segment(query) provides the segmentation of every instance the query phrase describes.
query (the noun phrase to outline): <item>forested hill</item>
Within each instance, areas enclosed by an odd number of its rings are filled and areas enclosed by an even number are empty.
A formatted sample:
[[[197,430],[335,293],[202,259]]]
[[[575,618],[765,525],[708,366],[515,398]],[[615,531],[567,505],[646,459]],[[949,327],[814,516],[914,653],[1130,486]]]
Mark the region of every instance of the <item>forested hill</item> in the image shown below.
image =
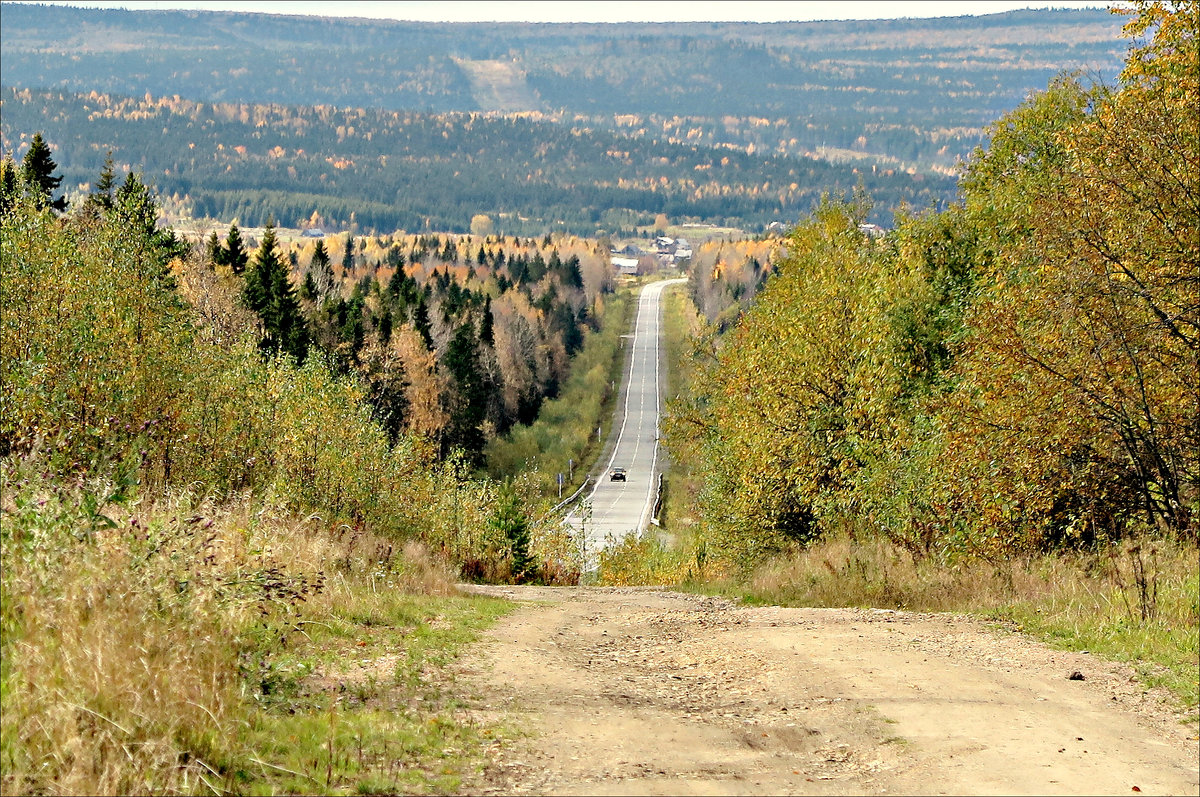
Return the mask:
[[[643,139],[626,139],[609,132],[520,117],[456,113],[428,114],[302,106],[249,105],[5,90],[2,95],[5,140],[43,130],[61,161],[65,187],[87,185],[100,171],[91,165],[111,151],[118,168],[141,172],[192,217],[231,220],[259,227],[271,216],[286,226],[302,227],[315,214],[331,226],[363,229],[466,232],[473,214],[492,214],[498,230],[528,235],[551,231],[613,234],[651,224],[656,214],[760,230],[771,221],[790,223],[811,209],[824,191],[852,191],[860,177],[884,210],[904,202],[923,208],[953,194],[951,177],[913,175],[889,169],[859,173],[854,167],[813,159],[758,155]]]
[[[903,168],[947,168],[982,142],[982,128],[1063,70],[1082,69],[1111,81],[1126,51],[1117,34],[1121,19],[1103,10],[1025,11],[979,17],[811,23],[530,24],[518,23],[420,23],[207,12],[98,10],[4,4],[0,41],[4,54],[1,77],[5,86],[130,95],[179,96],[197,101],[345,106],[431,112],[466,111],[542,111],[637,135],[790,154],[869,155],[893,160]]]

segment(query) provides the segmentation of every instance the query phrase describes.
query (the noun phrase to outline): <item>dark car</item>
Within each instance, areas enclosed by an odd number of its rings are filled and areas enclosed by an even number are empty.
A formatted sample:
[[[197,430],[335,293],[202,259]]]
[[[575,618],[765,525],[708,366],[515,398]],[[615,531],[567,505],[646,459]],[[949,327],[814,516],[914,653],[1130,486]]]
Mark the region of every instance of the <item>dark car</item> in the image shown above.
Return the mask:
[[[609,476],[610,481],[626,481],[626,469],[619,467],[611,468]]]

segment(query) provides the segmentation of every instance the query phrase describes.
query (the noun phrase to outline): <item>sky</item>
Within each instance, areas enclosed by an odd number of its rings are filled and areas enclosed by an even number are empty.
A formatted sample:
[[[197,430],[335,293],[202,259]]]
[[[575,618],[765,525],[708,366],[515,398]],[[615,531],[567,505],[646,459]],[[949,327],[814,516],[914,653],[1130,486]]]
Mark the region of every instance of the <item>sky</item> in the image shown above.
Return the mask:
[[[1091,0],[885,0],[541,0],[412,0],[399,1],[369,0],[237,0],[233,2],[177,0],[59,0],[55,5],[152,10],[181,9],[272,13],[440,22],[503,21],[550,22],[799,21],[978,15],[1028,8],[1106,8],[1110,3]]]

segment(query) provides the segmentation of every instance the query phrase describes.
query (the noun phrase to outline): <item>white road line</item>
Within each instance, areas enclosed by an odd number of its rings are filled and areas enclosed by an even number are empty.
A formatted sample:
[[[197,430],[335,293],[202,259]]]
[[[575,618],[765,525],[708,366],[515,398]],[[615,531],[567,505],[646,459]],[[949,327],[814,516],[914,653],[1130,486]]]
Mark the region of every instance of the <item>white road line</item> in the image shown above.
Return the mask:
[[[605,471],[610,471],[619,456],[624,456],[631,462],[637,461],[643,437],[652,445],[650,466],[647,476],[646,495],[638,517],[637,528],[627,530],[640,534],[650,520],[657,483],[659,422],[662,390],[661,379],[661,297],[663,289],[686,280],[668,280],[646,286],[641,293],[632,338],[633,349],[623,388],[626,392],[622,421]],[[593,506],[593,534],[622,502],[628,502],[625,483],[611,492],[612,499],[605,507],[595,507],[594,502],[602,486],[611,491],[612,486],[598,479],[586,501]],[[624,451],[622,447],[627,430],[637,429],[631,451]],[[579,520],[578,507],[567,516],[567,523]],[[647,412],[653,412],[653,426],[646,428]],[[653,384],[654,402],[652,410],[647,402]],[[636,369],[641,371],[638,385],[632,383]],[[598,538],[594,542],[603,546],[603,540]],[[635,389],[638,395],[638,401],[633,400]],[[631,428],[630,417],[636,413]],[[655,440],[648,440],[651,433]]]

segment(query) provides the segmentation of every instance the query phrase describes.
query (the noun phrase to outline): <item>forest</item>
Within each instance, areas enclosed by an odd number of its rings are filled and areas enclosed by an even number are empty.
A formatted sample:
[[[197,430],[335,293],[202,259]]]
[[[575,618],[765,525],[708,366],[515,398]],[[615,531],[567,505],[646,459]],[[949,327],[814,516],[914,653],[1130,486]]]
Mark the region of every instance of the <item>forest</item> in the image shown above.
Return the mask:
[[[346,229],[464,232],[473,213],[489,213],[509,235],[620,234],[620,218],[666,215],[757,231],[774,220],[790,224],[814,208],[823,188],[850,190],[861,181],[875,198],[871,219],[887,227],[899,207],[926,208],[953,200],[957,164],[985,140],[984,127],[1060,71],[1080,69],[1088,80],[1112,80],[1122,57],[1115,18],[1103,11],[1016,12],[992,16],[848,23],[547,25],[444,25],[189,12],[134,12],[22,5],[4,8],[1,134],[4,150],[19,157],[33,132],[40,129],[56,150],[69,190],[85,193],[110,148],[118,165],[139,170],[161,195],[185,197],[191,213],[260,227],[270,213],[285,226],[316,211]]]
[[[466,232],[473,214],[492,215],[500,232],[539,236],[548,231],[588,235],[618,234],[663,213],[673,218],[758,230],[773,222],[789,223],[813,207],[825,187],[853,188],[860,180],[880,197],[883,221],[901,204],[922,207],[947,201],[954,191],[952,177],[913,175],[893,169],[861,169],[817,159],[755,154],[642,138],[626,139],[609,132],[528,117],[458,113],[438,115],[317,107],[201,103],[175,98],[130,98],[7,90],[3,100],[5,140],[21,141],[37,130],[54,143],[66,185],[87,187],[99,169],[88,175],[82,166],[109,154],[122,169],[136,169],[164,195],[180,199],[191,217],[241,221],[244,226],[262,226],[270,215],[285,226],[299,226],[316,212],[337,229],[425,232]],[[621,226],[623,215],[635,221]]]
[[[180,96],[196,101],[356,107],[425,112],[543,112],[594,127],[659,136],[664,123],[698,143],[796,155],[828,148],[900,161],[901,168],[950,168],[982,142],[983,128],[1062,70],[1082,70],[1091,78],[1112,81],[1123,57],[1118,20],[1102,9],[1021,11],[979,16],[846,22],[778,23],[545,24],[489,23],[459,25],[196,12],[95,10],[23,5],[5,9],[3,84],[8,87],[129,95]]]
[[[830,196],[780,244],[769,268],[763,255],[733,250],[695,260],[690,292],[708,326],[695,350],[697,374],[691,394],[671,407],[667,436],[678,460],[698,463],[697,512],[709,553],[738,564],[842,534],[861,541],[881,537],[918,560],[991,562],[1065,549],[1090,550],[1124,540],[1165,539],[1195,544],[1200,528],[1200,290],[1195,263],[1200,262],[1200,67],[1195,57],[1200,8],[1189,3],[1175,9],[1152,5],[1131,16],[1125,33],[1137,42],[1114,88],[1096,87],[1063,76],[991,127],[989,145],[972,159],[962,181],[963,200],[942,211],[903,215],[883,238],[862,231],[871,202],[866,192]]]

